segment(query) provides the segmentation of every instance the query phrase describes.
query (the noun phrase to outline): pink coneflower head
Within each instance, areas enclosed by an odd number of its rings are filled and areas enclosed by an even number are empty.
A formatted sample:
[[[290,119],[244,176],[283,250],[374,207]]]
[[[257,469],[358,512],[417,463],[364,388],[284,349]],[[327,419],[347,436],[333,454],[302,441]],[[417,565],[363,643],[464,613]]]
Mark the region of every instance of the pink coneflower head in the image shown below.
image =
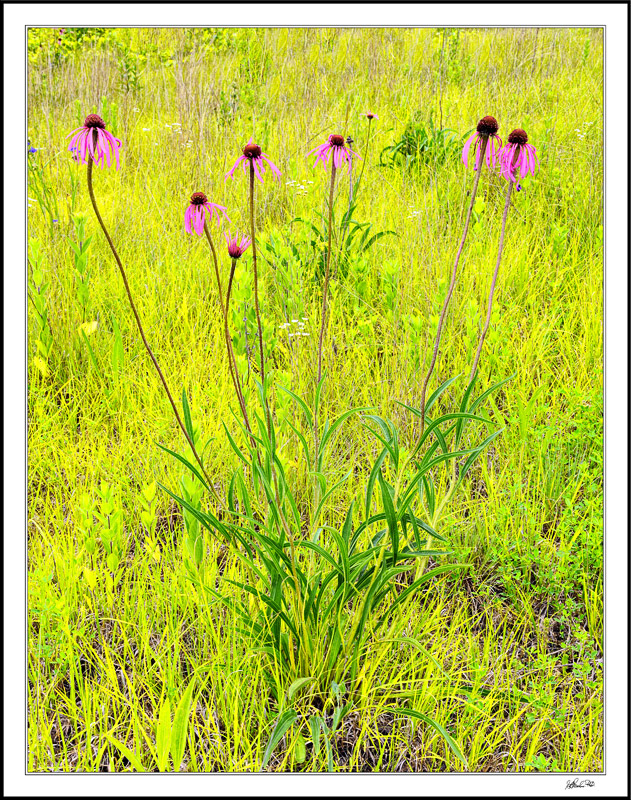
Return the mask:
[[[320,160],[326,166],[330,155],[333,153],[333,164],[337,170],[344,162],[350,171],[353,156],[362,159],[358,154],[354,153],[350,148],[345,146],[345,140],[343,135],[336,134],[332,134],[325,143],[317,147],[306,155],[308,156],[317,153],[316,159],[313,165],[314,169]]]
[[[496,135],[500,125],[494,117],[487,115],[480,120],[476,128],[476,132],[468,139],[464,146],[462,156],[463,162],[468,169],[469,165],[469,154],[471,146],[474,145],[474,171],[478,169],[480,165],[480,160],[481,146],[484,139],[487,140],[485,157],[488,168],[495,167],[496,159],[502,146],[502,141],[500,137]]]
[[[80,163],[87,164],[89,155],[96,165],[102,168],[107,164],[109,168],[111,153],[114,153],[116,160],[116,169],[119,169],[119,150],[121,146],[121,142],[106,130],[105,124],[101,117],[95,114],[90,114],[86,118],[82,127],[74,130],[67,138],[72,137],[69,147],[70,151],[75,150],[76,158]]]
[[[516,188],[519,192],[522,187],[517,178],[523,178],[530,173],[534,175],[539,165],[534,146],[528,143],[528,137],[524,129],[514,129],[508,137],[507,143],[502,149],[500,155],[500,173],[505,179],[516,183]]]
[[[215,214],[218,222],[221,222],[221,213],[229,223],[230,221],[225,212],[227,208],[213,203],[209,202],[207,196],[201,192],[196,192],[191,195],[190,203],[185,212],[185,222],[184,226],[187,233],[192,234],[194,230],[197,234],[201,236],[204,230],[206,211],[210,216],[210,222]]]
[[[238,165],[242,164],[244,174],[248,168],[248,162],[251,163],[255,174],[259,181],[263,183],[262,176],[267,171],[264,162],[268,164],[276,180],[280,179],[281,174],[277,167],[272,163],[267,154],[263,153],[261,147],[253,142],[251,138],[243,149],[243,153],[237,160],[230,171],[225,175],[225,181],[229,177],[234,177],[234,173]]]
[[[250,246],[251,244],[251,238],[245,235],[242,235],[240,241],[238,233],[233,236],[228,233],[224,233],[228,246],[228,252],[231,258],[235,259],[239,259]]]
[[[375,114],[372,112],[368,112],[363,115],[364,116],[369,120],[374,119],[379,119],[379,117]]]

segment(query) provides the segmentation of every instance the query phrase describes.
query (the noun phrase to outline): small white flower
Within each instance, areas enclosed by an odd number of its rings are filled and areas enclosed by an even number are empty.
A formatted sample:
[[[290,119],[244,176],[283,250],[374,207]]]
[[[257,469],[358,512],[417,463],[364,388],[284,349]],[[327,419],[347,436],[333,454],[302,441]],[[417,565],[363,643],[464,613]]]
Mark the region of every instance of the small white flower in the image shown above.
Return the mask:
[[[298,320],[296,319],[292,319],[291,322],[294,323],[298,323]]]
[[[291,333],[291,331],[288,335],[290,336],[288,337],[292,337],[296,335],[300,335],[299,334]]]
[[[307,317],[303,317],[300,319],[307,321],[308,321],[308,318]]]
[[[298,322],[298,325],[301,327],[305,327],[305,323],[303,322]]]
[[[169,128],[173,127],[171,125],[167,124],[165,124],[165,127]]]
[[[144,128],[141,130],[145,131],[149,131],[151,129],[147,128]]]
[[[136,108],[133,108],[132,111],[136,113],[139,113],[140,109]]]
[[[301,332],[301,335],[304,336],[308,336],[311,335],[307,332]]]

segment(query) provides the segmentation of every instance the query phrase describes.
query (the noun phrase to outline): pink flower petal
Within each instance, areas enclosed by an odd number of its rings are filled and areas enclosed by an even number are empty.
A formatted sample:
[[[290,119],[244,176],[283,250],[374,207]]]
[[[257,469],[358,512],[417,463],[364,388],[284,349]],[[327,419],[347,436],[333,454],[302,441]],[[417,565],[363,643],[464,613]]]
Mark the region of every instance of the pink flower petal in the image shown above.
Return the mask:
[[[464,146],[462,154],[462,158],[463,162],[467,168],[469,167],[468,158],[470,149],[473,142],[478,136],[476,131],[467,141]]]

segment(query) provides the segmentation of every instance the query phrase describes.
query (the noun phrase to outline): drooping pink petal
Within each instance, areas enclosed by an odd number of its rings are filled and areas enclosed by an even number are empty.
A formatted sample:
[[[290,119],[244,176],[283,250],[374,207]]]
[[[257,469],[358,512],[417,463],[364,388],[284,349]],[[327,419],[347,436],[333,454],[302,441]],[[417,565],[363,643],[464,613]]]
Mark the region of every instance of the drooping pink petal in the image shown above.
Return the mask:
[[[264,159],[271,169],[274,175],[278,178],[280,178],[281,174],[280,170],[276,166],[265,153],[261,153],[261,158]]]
[[[232,168],[227,172],[225,176],[225,181],[229,177],[233,178],[234,177],[234,173],[238,165],[246,160],[246,156],[242,155],[240,156],[239,156]]]
[[[469,167],[468,160],[469,151],[473,142],[478,136],[476,131],[467,141],[464,146],[462,153],[462,160],[466,167]]]
[[[191,218],[193,209],[193,205],[189,205],[186,210],[185,215],[185,220],[184,225],[186,233],[192,234],[191,225]]]

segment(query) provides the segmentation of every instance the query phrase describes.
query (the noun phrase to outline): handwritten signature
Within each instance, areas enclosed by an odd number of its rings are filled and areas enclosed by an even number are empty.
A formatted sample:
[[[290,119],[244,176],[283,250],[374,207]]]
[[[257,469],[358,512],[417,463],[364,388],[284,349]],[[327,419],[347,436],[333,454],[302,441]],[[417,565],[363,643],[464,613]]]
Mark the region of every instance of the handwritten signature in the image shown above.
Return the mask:
[[[575,778],[575,779],[567,781],[565,789],[572,789],[577,788],[592,787],[595,785],[594,781],[587,779],[579,780]]]

